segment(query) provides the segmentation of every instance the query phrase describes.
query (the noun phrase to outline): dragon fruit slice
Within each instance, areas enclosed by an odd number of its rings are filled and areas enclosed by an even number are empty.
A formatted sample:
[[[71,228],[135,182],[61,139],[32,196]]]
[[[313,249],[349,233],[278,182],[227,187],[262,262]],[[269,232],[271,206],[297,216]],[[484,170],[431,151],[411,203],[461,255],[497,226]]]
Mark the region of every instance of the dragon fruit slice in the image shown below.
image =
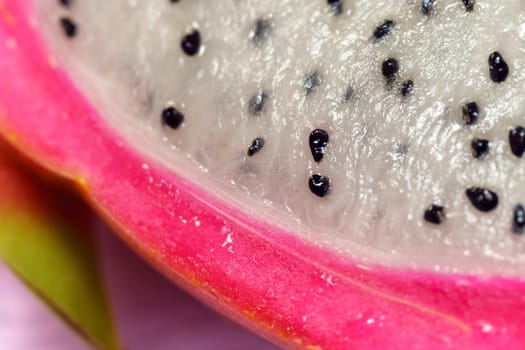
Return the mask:
[[[139,253],[205,301],[284,346],[306,348],[524,348],[519,330],[525,316],[515,311],[524,306],[522,281],[525,219],[522,158],[525,148],[522,94],[523,66],[522,1],[413,1],[382,3],[366,1],[224,1],[218,4],[201,1],[73,1],[0,3],[1,35],[0,69],[5,76],[0,102],[0,128],[17,146],[80,185],[88,197]]]

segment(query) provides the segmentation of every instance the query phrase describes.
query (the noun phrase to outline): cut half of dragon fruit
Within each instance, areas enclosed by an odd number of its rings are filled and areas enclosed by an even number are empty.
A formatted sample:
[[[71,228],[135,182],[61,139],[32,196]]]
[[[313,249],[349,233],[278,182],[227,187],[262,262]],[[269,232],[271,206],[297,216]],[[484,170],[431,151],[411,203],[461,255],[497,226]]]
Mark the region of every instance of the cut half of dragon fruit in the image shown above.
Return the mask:
[[[283,346],[310,349],[373,349],[438,348],[519,349],[525,346],[519,331],[525,319],[525,281],[525,185],[525,90],[525,5],[522,1],[416,0],[381,2],[358,0],[220,1],[116,0],[0,1],[0,62],[4,91],[0,93],[0,128],[12,143],[77,184],[126,241],[166,274],[214,307]]]

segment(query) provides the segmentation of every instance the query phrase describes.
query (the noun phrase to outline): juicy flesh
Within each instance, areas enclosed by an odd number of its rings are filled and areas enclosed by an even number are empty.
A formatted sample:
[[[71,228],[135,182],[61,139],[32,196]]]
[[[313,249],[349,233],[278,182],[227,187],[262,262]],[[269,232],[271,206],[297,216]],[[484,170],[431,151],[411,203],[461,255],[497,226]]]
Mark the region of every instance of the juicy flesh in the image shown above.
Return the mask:
[[[525,238],[513,232],[514,207],[525,202],[525,161],[512,154],[508,142],[509,129],[525,123],[525,2],[518,0],[476,1],[471,12],[461,0],[435,0],[430,10],[414,0],[380,2],[360,0],[343,2],[341,14],[324,1],[238,1],[98,0],[74,0],[68,9],[53,1],[34,1],[39,10],[39,23],[48,38],[53,54],[112,127],[148,158],[157,160],[244,211],[367,262],[451,272],[518,274],[525,271]],[[496,208],[486,213],[476,209],[466,194],[468,187],[494,190],[500,200]],[[328,132],[329,141],[322,161],[314,161],[309,144],[310,133],[317,128]],[[509,65],[509,76],[500,84],[491,80],[488,59],[497,50]],[[314,173],[330,178],[330,192],[322,198],[311,193],[308,180]],[[176,130],[162,124],[162,111],[171,105],[184,115],[184,121]],[[202,44],[197,54],[189,55],[180,47],[184,36],[197,30]],[[467,125],[461,112],[464,106],[475,101],[479,109],[479,119]],[[381,67],[388,57],[396,60],[400,70],[390,79],[385,79]],[[488,154],[475,158],[472,147],[475,139],[489,140]],[[75,36],[67,36],[59,21],[66,16],[77,25]],[[258,137],[265,142],[251,157],[248,151]],[[442,207],[443,211],[432,213],[434,220],[425,220],[425,209]],[[383,31],[380,38],[372,37],[377,30]],[[387,29],[379,27],[392,20]]]

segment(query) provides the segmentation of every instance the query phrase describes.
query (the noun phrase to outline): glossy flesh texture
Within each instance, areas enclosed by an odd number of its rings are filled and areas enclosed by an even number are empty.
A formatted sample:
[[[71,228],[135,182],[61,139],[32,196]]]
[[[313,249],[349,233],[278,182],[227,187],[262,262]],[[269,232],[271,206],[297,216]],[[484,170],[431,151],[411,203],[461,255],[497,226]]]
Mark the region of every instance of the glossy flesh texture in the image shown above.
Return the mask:
[[[56,1],[38,1],[38,25],[49,43],[54,57],[112,128],[148,158],[154,158],[205,190],[253,216],[340,251],[364,263],[377,262],[389,266],[459,273],[522,275],[525,270],[525,240],[512,231],[513,207],[525,201],[523,160],[512,153],[508,141],[509,129],[523,124],[525,75],[524,36],[519,27],[525,20],[522,1],[478,1],[470,12],[460,0],[429,2],[425,15],[420,1],[343,1],[343,11],[336,16],[326,1],[223,1],[210,5],[207,0],[181,1],[75,0],[65,9]],[[472,205],[465,191],[472,187],[488,188],[498,195],[499,203],[491,211],[480,211]],[[308,135],[320,127],[329,137],[323,158],[315,160],[309,148]],[[183,124],[162,125],[161,114],[166,105],[174,107],[185,116]],[[186,35],[198,30],[201,46],[186,54],[181,46]],[[483,159],[473,157],[471,143],[476,137],[488,140],[488,149]],[[439,224],[426,221],[423,214],[431,204],[445,208]],[[76,23],[76,35],[68,38],[59,22],[64,17]],[[308,178],[316,173],[322,176],[317,198],[309,189]],[[248,155],[248,148],[255,138],[264,139],[264,146],[256,154]],[[391,19],[390,31],[382,36],[374,34],[379,24]],[[382,66],[388,58],[398,70],[390,78]],[[504,59],[507,69],[495,74]],[[464,106],[472,106],[463,117]]]
[[[2,74],[2,92],[0,96],[0,130],[13,144],[51,169],[74,182],[134,249],[167,275],[213,307],[278,343],[289,348],[326,349],[469,349],[522,349],[524,345],[521,329],[525,321],[524,306],[525,284],[517,278],[468,276],[366,266],[297,238],[279,229],[246,216],[221,202],[156,162],[148,162],[112,130],[74,87],[64,72],[50,57],[36,25],[32,2],[0,0],[0,70]]]

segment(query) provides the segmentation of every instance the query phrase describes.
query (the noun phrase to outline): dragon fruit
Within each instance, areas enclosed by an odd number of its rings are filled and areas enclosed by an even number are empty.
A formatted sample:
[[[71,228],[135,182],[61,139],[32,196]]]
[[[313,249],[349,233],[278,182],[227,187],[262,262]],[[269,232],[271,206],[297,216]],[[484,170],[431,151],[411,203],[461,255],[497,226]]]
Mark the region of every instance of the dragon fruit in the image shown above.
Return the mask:
[[[519,330],[525,316],[516,311],[523,306],[525,203],[523,156],[525,149],[523,86],[523,3],[519,1],[428,0],[395,2],[349,1],[223,1],[219,4],[200,1],[131,1],[72,0],[66,1],[0,3],[2,49],[0,67],[4,75],[4,91],[0,96],[0,130],[16,145],[58,173],[74,181],[127,242],[161,271],[219,310],[284,346],[312,349],[378,348],[524,348]]]

